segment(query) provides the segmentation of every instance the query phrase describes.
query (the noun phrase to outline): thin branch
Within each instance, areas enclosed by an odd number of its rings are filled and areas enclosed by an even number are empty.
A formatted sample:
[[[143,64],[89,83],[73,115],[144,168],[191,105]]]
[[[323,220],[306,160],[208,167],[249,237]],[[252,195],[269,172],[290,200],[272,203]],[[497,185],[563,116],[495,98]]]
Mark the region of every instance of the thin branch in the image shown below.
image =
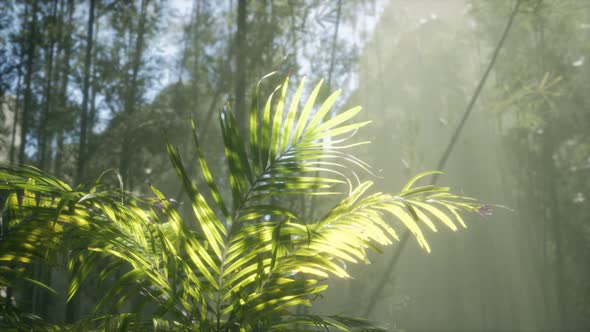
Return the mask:
[[[332,78],[335,64],[336,50],[337,42],[338,38],[339,28],[341,18],[341,14],[342,0],[338,0],[337,9],[337,14],[334,31],[332,42],[331,56],[330,61],[330,65],[328,75],[328,87],[331,87],[332,82]]]
[[[491,71],[506,40],[516,15],[521,4],[522,0],[517,0],[515,5],[508,20],[502,35],[494,51],[491,59],[486,70],[474,92],[461,120],[454,133],[448,145],[437,166],[436,170],[443,170],[462,130],[470,115]],[[397,251],[393,254],[384,274],[378,283],[371,297],[371,301],[362,315],[366,317],[371,313],[377,303],[377,297],[383,290],[395,268],[411,234],[407,229],[400,239]],[[437,182],[439,174],[434,174],[430,184],[433,185]]]

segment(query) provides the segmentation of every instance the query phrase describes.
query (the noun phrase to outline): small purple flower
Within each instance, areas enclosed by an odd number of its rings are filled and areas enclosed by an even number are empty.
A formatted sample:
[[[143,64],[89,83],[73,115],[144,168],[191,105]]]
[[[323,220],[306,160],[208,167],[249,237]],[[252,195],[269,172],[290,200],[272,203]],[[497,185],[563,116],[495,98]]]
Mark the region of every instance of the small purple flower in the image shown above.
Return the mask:
[[[485,204],[481,206],[477,211],[482,217],[487,217],[492,215],[493,213],[493,206],[492,206],[488,204]]]

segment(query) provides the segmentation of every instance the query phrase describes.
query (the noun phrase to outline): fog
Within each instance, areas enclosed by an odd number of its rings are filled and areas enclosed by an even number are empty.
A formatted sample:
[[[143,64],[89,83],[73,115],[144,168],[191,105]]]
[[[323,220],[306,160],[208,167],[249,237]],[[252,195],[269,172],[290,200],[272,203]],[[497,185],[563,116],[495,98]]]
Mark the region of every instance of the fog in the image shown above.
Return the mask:
[[[228,101],[242,130],[248,125],[249,93],[263,75],[275,70],[296,82],[305,76],[310,83],[325,78],[322,99],[338,87],[344,90],[331,115],[361,104],[360,119],[373,122],[354,133],[354,141],[371,140],[371,144],[354,147],[354,154],[371,166],[370,171],[357,170],[355,176],[376,182],[376,190],[396,194],[413,175],[430,170],[444,171],[435,181],[459,194],[479,199],[487,209],[463,216],[467,227],[454,231],[439,222],[436,233],[423,228],[432,251],[428,254],[413,237],[370,253],[370,265],[339,262],[353,275],[351,279],[329,278],[329,291],[313,300],[313,307],[296,307],[292,312],[363,317],[391,330],[418,331],[584,331],[590,329],[590,113],[590,2],[586,0],[530,0],[252,1],[97,1],[53,1],[8,1],[0,6],[0,95],[3,107],[0,116],[0,162],[34,165],[73,184],[92,181],[105,169],[116,168],[130,193],[149,195],[149,183],[180,202],[179,212],[191,214],[190,204],[167,157],[163,133],[188,156],[192,148],[189,118],[194,117],[207,158],[220,175],[225,169],[222,138],[217,114]],[[277,198],[301,207],[309,222],[322,215],[335,200],[318,197]],[[53,322],[64,320],[65,299],[43,296],[33,311]],[[96,296],[89,286],[79,307],[89,307]],[[54,272],[48,283],[64,289],[64,276]],[[205,181],[194,162],[187,169],[202,186]],[[282,78],[261,87],[261,94],[267,96]],[[392,220],[401,237],[404,225]],[[96,16],[89,21],[91,5]],[[231,196],[229,189],[221,189],[223,195]]]

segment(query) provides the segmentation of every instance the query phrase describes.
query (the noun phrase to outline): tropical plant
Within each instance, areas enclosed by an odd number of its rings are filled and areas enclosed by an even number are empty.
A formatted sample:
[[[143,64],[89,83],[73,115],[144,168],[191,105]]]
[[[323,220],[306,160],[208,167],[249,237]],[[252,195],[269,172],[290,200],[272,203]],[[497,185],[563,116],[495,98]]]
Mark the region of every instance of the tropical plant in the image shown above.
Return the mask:
[[[260,81],[253,91],[247,145],[243,140],[233,113],[227,106],[219,116],[228,171],[228,181],[216,180],[204,158],[194,122],[192,134],[197,158],[205,184],[198,184],[190,179],[178,150],[168,141],[167,146],[172,164],[187,193],[193,214],[182,217],[172,202],[153,186],[154,198],[142,198],[124,191],[103,189],[103,174],[88,191],[73,189],[64,182],[33,167],[0,166],[0,185],[3,195],[3,220],[0,238],[0,287],[11,289],[28,282],[51,291],[51,287],[27,274],[31,263],[54,265],[64,263],[71,275],[67,298],[72,298],[84,282],[93,279],[105,290],[92,316],[68,327],[73,328],[226,331],[312,330],[383,331],[362,319],[334,316],[296,315],[292,309],[300,305],[310,306],[313,300],[328,288],[326,281],[329,276],[349,278],[345,263],[368,262],[367,249],[378,250],[399,237],[390,219],[397,220],[414,235],[420,246],[430,251],[420,226],[436,231],[436,221],[456,231],[457,223],[465,227],[459,211],[476,211],[482,208],[475,200],[452,194],[448,187],[416,186],[416,180],[436,172],[423,173],[414,177],[395,195],[370,191],[372,181],[360,182],[352,170],[359,169],[370,172],[369,166],[345,151],[366,142],[348,143],[354,133],[369,122],[349,122],[362,108],[355,107],[333,117],[328,116],[341,91],[329,95],[319,107],[315,107],[322,82],[317,84],[301,108],[304,80],[299,85],[288,103],[288,77],[259,108],[258,95]],[[314,220],[306,220],[276,197],[299,195],[341,195],[345,196],[324,215]],[[16,301],[5,295],[0,313],[0,326],[24,326],[25,322],[48,329],[55,328],[16,311]],[[217,185],[229,182],[228,195]]]

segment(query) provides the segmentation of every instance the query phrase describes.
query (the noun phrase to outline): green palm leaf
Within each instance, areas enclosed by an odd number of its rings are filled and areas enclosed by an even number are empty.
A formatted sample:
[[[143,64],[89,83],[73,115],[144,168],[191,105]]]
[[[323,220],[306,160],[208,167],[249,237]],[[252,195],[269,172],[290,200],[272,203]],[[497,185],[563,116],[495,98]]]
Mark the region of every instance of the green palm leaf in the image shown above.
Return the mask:
[[[475,200],[451,194],[449,187],[415,186],[417,181],[436,172],[419,173],[397,194],[371,193],[372,181],[355,184],[349,177],[359,169],[370,172],[369,166],[349,153],[349,149],[367,142],[349,142],[356,131],[370,122],[353,122],[361,107],[355,107],[328,119],[341,91],[335,92],[320,104],[315,105],[323,82],[316,85],[304,101],[305,79],[299,84],[289,103],[289,78],[286,78],[259,109],[260,81],[254,89],[249,119],[248,141],[244,142],[236,118],[228,105],[219,114],[228,174],[226,180],[216,181],[203,154],[195,123],[191,123],[196,154],[205,186],[190,179],[178,149],[167,141],[167,149],[173,167],[190,201],[192,216],[182,216],[156,188],[152,188],[154,199],[139,198],[118,190],[106,190],[98,180],[88,192],[74,190],[63,182],[32,167],[19,168],[6,166],[0,167],[0,189],[7,192],[3,199],[3,214],[10,216],[0,238],[0,286],[12,286],[15,280],[25,277],[17,267],[47,260],[48,254],[65,257],[71,276],[67,297],[72,298],[87,280],[96,280],[107,288],[96,307],[96,316],[79,323],[86,328],[124,327],[131,329],[144,328],[222,330],[303,330],[384,331],[363,320],[336,316],[297,316],[288,311],[297,305],[312,305],[313,299],[327,289],[326,279],[330,277],[350,278],[345,263],[368,262],[367,248],[377,250],[398,240],[399,227],[409,229],[421,247],[430,252],[423,227],[436,231],[439,223],[457,231],[457,224],[466,227],[460,212],[477,210],[480,206]],[[347,186],[348,194],[325,215],[315,220],[306,220],[296,211],[280,204],[279,195],[335,195]],[[125,304],[134,303],[137,312],[121,315],[114,311]],[[224,198],[220,183],[228,183],[232,196]]]

